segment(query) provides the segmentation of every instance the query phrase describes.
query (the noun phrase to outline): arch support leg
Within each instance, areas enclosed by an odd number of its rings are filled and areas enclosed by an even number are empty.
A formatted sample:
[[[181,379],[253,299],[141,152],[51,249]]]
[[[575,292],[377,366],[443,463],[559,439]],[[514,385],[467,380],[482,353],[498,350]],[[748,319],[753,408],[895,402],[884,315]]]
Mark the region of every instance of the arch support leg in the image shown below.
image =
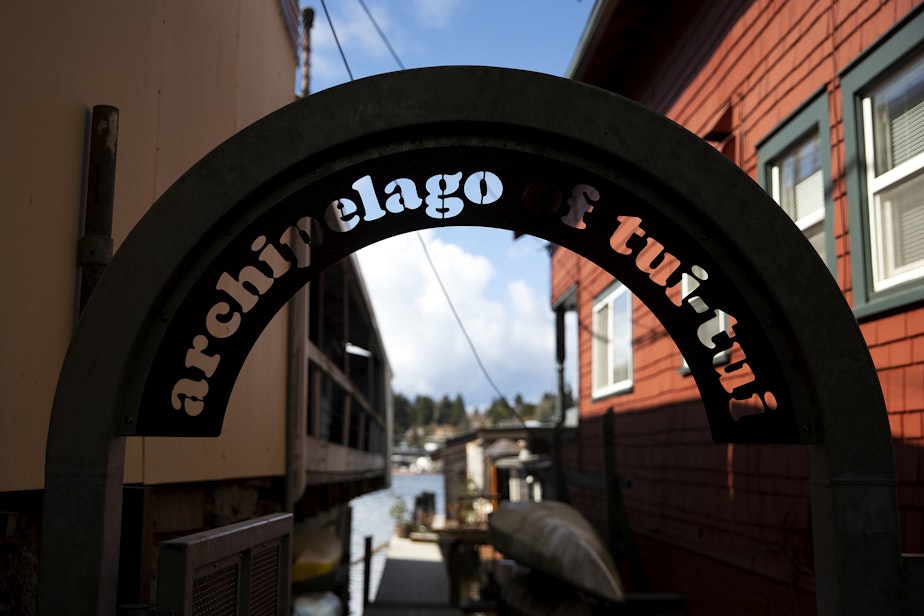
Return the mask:
[[[45,481],[39,579],[39,614],[116,614],[117,606],[125,437],[114,437],[108,449],[108,463],[97,468],[75,465],[55,464],[49,460]]]
[[[897,514],[897,494],[894,473],[877,475],[845,472],[833,473],[829,469],[826,446],[810,446],[809,451],[811,470],[811,498],[817,606],[819,616],[832,616],[880,614],[885,615],[905,615],[908,609],[904,585]]]

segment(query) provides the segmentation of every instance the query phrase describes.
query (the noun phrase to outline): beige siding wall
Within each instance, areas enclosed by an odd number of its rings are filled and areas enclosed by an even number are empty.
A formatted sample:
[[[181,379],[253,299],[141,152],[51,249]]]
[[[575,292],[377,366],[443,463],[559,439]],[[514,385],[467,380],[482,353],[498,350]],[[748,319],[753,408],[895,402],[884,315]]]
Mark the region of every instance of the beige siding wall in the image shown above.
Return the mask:
[[[0,197],[3,236],[0,252],[0,491],[42,488],[47,424],[57,378],[72,330],[76,273],[75,260],[79,230],[88,111],[94,104],[111,104],[121,109],[113,234],[117,247],[153,201],[193,163],[233,133],[293,99],[296,62],[277,0],[175,0],[136,2],[89,0],[80,2],[10,2],[0,5]],[[284,473],[286,319],[280,313],[254,348],[235,389],[220,439],[130,439],[126,463],[126,481],[155,483]]]

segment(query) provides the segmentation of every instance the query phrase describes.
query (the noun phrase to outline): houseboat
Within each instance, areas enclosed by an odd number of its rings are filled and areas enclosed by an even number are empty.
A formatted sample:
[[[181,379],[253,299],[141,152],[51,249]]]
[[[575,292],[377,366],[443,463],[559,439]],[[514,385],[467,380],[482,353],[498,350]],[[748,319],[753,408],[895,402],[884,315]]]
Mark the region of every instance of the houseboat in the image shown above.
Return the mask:
[[[0,9],[0,47],[3,51],[3,148],[2,221],[7,236],[0,249],[4,298],[0,312],[0,392],[0,613],[35,614],[38,596],[69,595],[58,587],[66,579],[81,585],[84,551],[90,559],[96,548],[76,549],[74,561],[50,563],[64,576],[39,592],[39,566],[48,516],[66,516],[74,509],[66,502],[53,513],[45,505],[50,417],[60,372],[83,305],[112,256],[155,201],[197,161],[231,135],[297,98],[294,86],[312,13],[301,13],[295,0],[131,3],[94,1],[84,2],[5,3]],[[120,541],[117,597],[98,597],[104,605],[150,606],[155,603],[157,547],[165,540],[277,512],[293,514],[295,545],[301,532],[331,526],[343,550],[327,585],[346,598],[351,498],[390,484],[391,372],[358,264],[352,257],[331,266],[286,304],[259,336],[236,377],[218,437],[124,436],[124,466],[117,465],[121,519],[106,519],[105,527]],[[209,376],[218,360],[194,340],[192,363]],[[177,404],[195,416],[199,399],[178,383]],[[77,431],[55,440],[55,447],[78,446],[88,435]],[[73,610],[84,604],[79,596],[60,596]],[[74,538],[90,531],[71,527]],[[114,585],[111,573],[101,584]]]

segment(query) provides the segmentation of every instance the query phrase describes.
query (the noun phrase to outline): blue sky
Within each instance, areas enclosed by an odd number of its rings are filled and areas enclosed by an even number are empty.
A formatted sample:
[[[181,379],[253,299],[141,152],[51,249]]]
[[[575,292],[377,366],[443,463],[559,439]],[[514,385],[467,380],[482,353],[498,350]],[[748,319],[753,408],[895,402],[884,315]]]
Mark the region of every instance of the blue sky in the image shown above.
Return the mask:
[[[542,240],[529,236],[514,240],[510,231],[456,227],[422,232],[430,254],[455,307],[494,382],[511,402],[517,393],[532,401],[556,387],[554,356],[554,320],[549,304],[549,258]],[[563,77],[574,54],[593,5],[593,0],[364,0],[406,69],[444,65],[483,65],[525,69]],[[483,375],[444,298],[416,236],[394,237],[357,253],[394,373],[394,390],[408,397],[462,394],[468,407],[484,407],[497,395]],[[327,7],[354,79],[400,69],[358,0],[326,0]],[[315,8],[312,44],[310,92],[318,92],[350,80],[319,0],[302,0],[302,5]]]

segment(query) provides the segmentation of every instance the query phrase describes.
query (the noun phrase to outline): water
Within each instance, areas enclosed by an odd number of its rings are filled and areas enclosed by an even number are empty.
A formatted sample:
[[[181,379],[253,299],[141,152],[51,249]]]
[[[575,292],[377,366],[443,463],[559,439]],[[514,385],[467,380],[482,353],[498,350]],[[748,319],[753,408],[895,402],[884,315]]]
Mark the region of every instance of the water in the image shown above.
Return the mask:
[[[410,514],[413,510],[415,497],[424,492],[431,492],[435,494],[435,512],[442,515],[445,511],[444,498],[444,482],[442,474],[421,474],[417,475],[393,475],[391,488],[369,493],[352,500],[352,532],[350,550],[351,559],[354,563],[350,571],[350,615],[359,615],[363,613],[362,599],[364,566],[361,560],[364,552],[364,538],[371,534],[373,550],[387,543],[394,533],[394,521],[389,514],[389,509],[392,505],[396,495],[403,498]],[[374,600],[384,567],[388,549],[384,548],[374,552],[371,562],[370,581],[370,598]]]

